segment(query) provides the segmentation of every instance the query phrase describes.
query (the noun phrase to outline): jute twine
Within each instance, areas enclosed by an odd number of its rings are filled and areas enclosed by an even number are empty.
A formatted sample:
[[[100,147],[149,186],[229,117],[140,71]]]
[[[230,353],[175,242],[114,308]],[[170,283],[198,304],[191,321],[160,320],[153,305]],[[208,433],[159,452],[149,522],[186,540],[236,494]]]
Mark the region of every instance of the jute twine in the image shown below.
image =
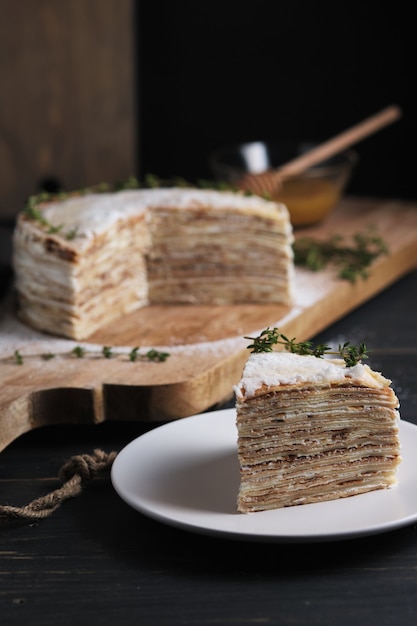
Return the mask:
[[[63,484],[57,489],[34,500],[25,506],[19,507],[4,505],[0,505],[0,523],[4,524],[8,522],[19,520],[33,522],[48,517],[66,500],[80,494],[87,483],[93,479],[99,471],[109,470],[118,452],[107,453],[99,449],[95,449],[92,454],[84,454],[71,457],[60,469],[58,476]]]

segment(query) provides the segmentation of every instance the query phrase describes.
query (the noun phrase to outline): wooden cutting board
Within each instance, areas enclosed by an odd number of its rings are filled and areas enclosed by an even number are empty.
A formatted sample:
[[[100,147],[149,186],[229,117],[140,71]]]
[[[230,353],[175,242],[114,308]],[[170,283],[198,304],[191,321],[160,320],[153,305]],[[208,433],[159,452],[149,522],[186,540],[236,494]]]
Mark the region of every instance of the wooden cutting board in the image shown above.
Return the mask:
[[[347,238],[370,227],[375,228],[388,245],[389,254],[376,260],[367,279],[352,283],[339,279],[334,268],[316,272],[296,268],[294,305],[290,307],[273,305],[199,306],[151,306],[134,313],[89,337],[86,356],[80,359],[70,355],[74,342],[35,332],[15,320],[11,295],[0,310],[0,451],[22,433],[41,425],[67,423],[97,423],[107,420],[171,420],[201,412],[233,396],[233,385],[237,383],[248,354],[246,336],[254,336],[267,326],[276,326],[284,333],[301,341],[310,338],[417,266],[417,205],[404,201],[348,198],[321,225],[296,231],[296,238],[307,235],[319,239],[338,233]],[[141,355],[150,347],[171,353],[166,362],[129,361],[129,351],[139,345]],[[101,353],[102,346],[112,346],[112,358],[104,358]],[[16,349],[23,358],[23,364],[18,365],[13,357]],[[54,353],[56,358],[46,361],[38,355]]]

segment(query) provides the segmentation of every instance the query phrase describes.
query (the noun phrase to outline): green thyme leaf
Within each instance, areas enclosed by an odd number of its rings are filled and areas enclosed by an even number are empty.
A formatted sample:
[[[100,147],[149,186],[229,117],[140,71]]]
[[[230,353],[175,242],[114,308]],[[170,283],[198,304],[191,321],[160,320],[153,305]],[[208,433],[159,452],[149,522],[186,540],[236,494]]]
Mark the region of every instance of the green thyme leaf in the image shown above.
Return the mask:
[[[141,354],[139,352],[139,347],[134,347],[127,356],[128,360],[132,362],[139,361],[144,362],[148,361],[157,362],[162,362],[167,360],[171,353],[159,351],[155,349],[151,349]],[[61,357],[75,356],[77,358],[85,358],[89,355],[95,359],[100,354],[93,350],[89,352],[87,349],[81,346],[77,346],[68,352],[60,354]],[[105,359],[116,358],[122,359],[127,358],[122,354],[117,355],[112,347],[108,346],[104,346],[101,351],[101,355]],[[39,358],[44,361],[49,361],[58,355],[51,353],[45,353],[43,354],[31,354],[24,357],[27,359]],[[13,357],[14,362],[18,365],[23,365],[24,359],[19,350],[15,350]],[[10,356],[3,359],[9,361],[11,357]]]
[[[344,359],[347,366],[351,367],[355,365],[363,359],[368,358],[366,345],[363,341],[358,347],[350,345],[350,342],[345,342],[344,344],[340,344],[338,349],[340,356]]]
[[[72,351],[73,354],[78,358],[83,358],[85,355],[85,349],[80,346],[76,346]]]
[[[166,361],[169,355],[169,353],[158,351],[154,349],[150,349],[146,354],[146,356],[149,360],[161,362]]]
[[[273,346],[279,343],[279,340],[281,336],[277,328],[270,329],[269,327],[260,333],[258,337],[253,338],[249,337],[244,337],[254,342],[248,346],[248,349],[252,349],[252,352],[258,353],[263,352],[270,352],[273,350]],[[287,344],[288,344],[288,340],[283,336],[282,336]]]
[[[65,234],[65,238],[68,240],[72,240],[76,237],[77,233],[77,228],[73,228]]]
[[[161,180],[156,175],[152,174],[148,173],[150,174],[146,174],[145,179],[145,185],[150,188],[159,188],[161,185]]]
[[[346,243],[340,235],[335,235],[325,240],[316,240],[310,237],[301,237],[296,239],[293,245],[295,265],[303,266],[313,271],[319,271],[330,265],[336,266],[340,278],[354,283],[359,279],[366,279],[369,274],[369,269],[373,262],[380,256],[388,253],[388,247],[385,241],[370,228],[367,232],[354,234],[351,243]]]
[[[16,364],[21,365],[23,364],[23,358],[18,350],[15,350],[14,355],[15,360]]]
[[[129,360],[133,362],[134,362],[137,360],[138,356],[139,347],[134,347],[129,354]]]
[[[104,346],[102,349],[102,353],[104,357],[105,358],[109,359],[112,358],[113,355],[111,347],[107,346]]]
[[[259,337],[244,337],[252,342],[247,348],[252,350],[253,353],[272,352],[274,346],[280,344],[288,351],[295,354],[304,355],[311,355],[321,359],[325,355],[338,355],[344,360],[347,367],[352,367],[368,357],[365,343],[361,343],[358,347],[351,345],[349,341],[339,345],[337,352],[331,351],[331,348],[325,344],[319,344],[315,346],[310,341],[300,342],[296,342],[295,338],[290,339],[283,334],[275,327],[271,329],[268,327],[260,333]]]

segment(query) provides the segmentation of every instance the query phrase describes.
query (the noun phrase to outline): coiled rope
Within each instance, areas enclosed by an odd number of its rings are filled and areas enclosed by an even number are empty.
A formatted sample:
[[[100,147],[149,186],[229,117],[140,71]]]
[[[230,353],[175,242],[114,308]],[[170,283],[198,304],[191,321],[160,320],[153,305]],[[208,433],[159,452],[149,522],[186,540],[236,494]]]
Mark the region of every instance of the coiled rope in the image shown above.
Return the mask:
[[[0,524],[20,520],[33,522],[47,517],[57,510],[64,501],[79,495],[87,484],[100,472],[110,469],[118,452],[107,453],[99,449],[95,449],[92,454],[84,454],[71,457],[60,469],[58,476],[62,483],[62,486],[47,494],[36,499],[24,506],[20,507],[5,505],[0,505]]]

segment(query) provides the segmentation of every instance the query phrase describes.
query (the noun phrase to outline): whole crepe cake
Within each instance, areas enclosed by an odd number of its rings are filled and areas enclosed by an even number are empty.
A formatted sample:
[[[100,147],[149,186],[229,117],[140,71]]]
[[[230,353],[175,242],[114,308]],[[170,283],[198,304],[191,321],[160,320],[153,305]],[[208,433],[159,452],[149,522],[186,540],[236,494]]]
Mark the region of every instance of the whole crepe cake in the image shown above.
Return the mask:
[[[149,304],[188,304],[278,303],[291,304],[293,288],[293,235],[288,213],[284,205],[240,193],[177,187],[179,188],[133,189],[114,192],[75,194],[30,204],[18,217],[14,235],[14,249],[13,258],[18,317],[36,329],[78,340],[86,339],[94,332],[124,315]]]
[[[396,482],[396,471],[401,459],[400,454],[398,398],[391,387],[391,381],[360,362],[348,366],[345,360],[284,351],[252,352],[247,361],[240,381],[235,389],[236,399],[240,485],[238,496],[238,511],[245,513],[337,499],[393,486]]]

